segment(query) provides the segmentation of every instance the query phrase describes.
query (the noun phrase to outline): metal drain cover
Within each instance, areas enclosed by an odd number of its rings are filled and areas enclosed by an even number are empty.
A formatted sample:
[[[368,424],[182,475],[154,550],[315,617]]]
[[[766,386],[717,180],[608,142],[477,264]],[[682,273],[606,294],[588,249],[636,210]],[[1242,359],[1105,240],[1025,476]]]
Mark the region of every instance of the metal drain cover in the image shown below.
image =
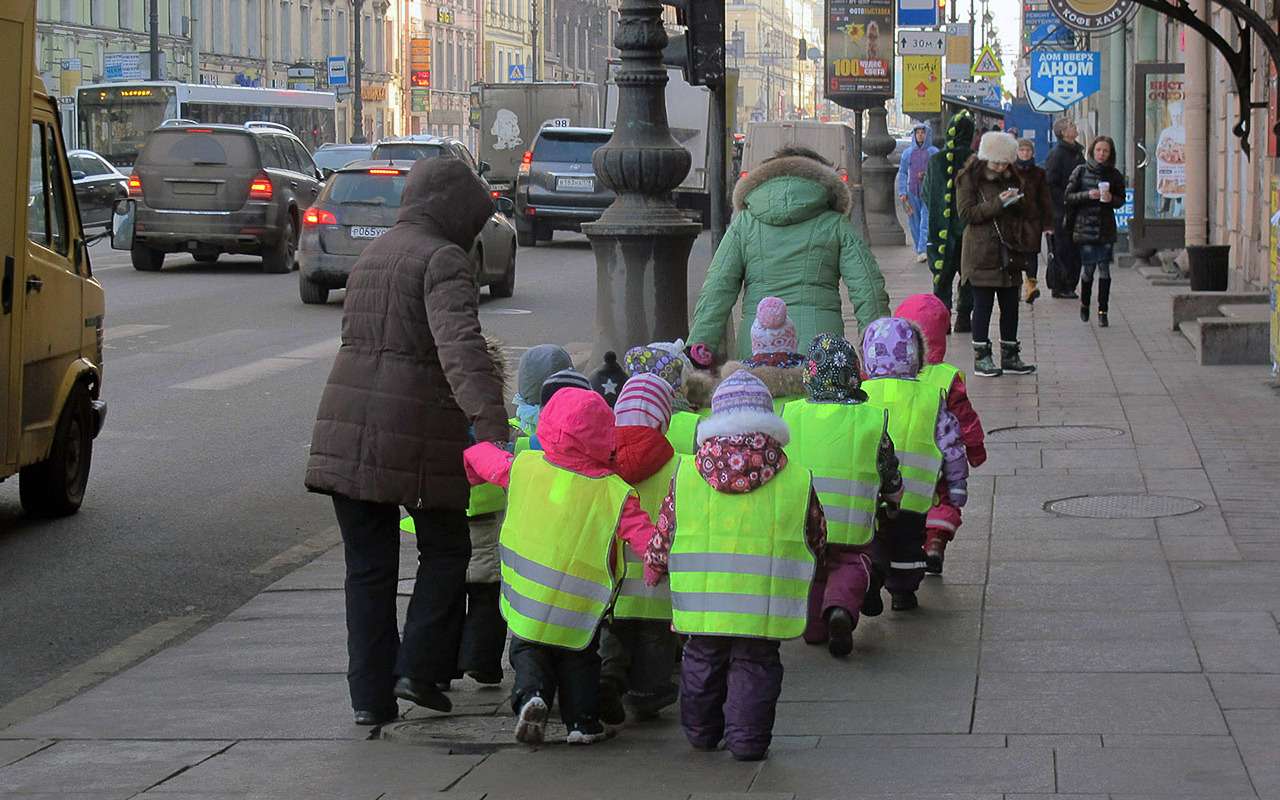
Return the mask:
[[[1177,516],[1193,513],[1204,508],[1204,504],[1195,500],[1181,497],[1139,494],[1118,494],[1114,495],[1082,495],[1050,501],[1044,505],[1047,511],[1066,516],[1099,519],[1144,519]]]
[[[445,747],[456,753],[492,752],[509,747],[525,747],[514,739],[515,717],[508,713],[464,713],[445,716],[416,718],[382,726],[379,737],[407,744]],[[548,720],[545,727],[545,746],[564,743],[567,731],[563,723],[553,718]]]
[[[1101,426],[1077,425],[1061,425],[1059,426],[1018,426],[992,429],[986,433],[986,441],[1001,443],[1049,443],[1100,440],[1123,435],[1124,431],[1116,428]]]

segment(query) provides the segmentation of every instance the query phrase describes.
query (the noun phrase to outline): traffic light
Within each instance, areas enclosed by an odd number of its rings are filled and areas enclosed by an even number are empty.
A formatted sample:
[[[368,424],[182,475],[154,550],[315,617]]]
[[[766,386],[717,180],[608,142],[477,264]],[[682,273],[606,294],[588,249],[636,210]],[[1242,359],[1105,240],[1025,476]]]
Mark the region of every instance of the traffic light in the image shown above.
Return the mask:
[[[722,86],[725,78],[724,56],[725,51],[724,18],[725,7],[721,0],[663,0],[663,4],[673,6],[677,13],[677,23],[686,26],[686,33],[673,35],[663,53],[663,60],[666,65],[681,68],[686,80],[693,85]]]

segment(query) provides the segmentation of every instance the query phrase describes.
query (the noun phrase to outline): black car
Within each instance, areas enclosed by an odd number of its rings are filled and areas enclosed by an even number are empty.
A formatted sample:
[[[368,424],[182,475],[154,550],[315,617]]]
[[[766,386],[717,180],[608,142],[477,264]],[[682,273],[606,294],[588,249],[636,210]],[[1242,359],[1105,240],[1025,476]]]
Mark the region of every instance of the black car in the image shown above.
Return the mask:
[[[610,129],[546,127],[539,131],[518,172],[515,195],[517,232],[520,246],[532,246],[538,241],[550,241],[555,230],[579,230],[582,223],[595,221],[614,200],[614,193],[602,185],[593,172],[592,159],[594,152],[611,139]]]
[[[326,177],[350,163],[370,158],[373,150],[373,145],[365,144],[324,144],[313,153],[313,159],[322,172]]]
[[[110,226],[114,201],[128,196],[127,177],[95,152],[88,150],[73,150],[68,152],[68,160],[83,227]]]
[[[128,181],[129,195],[137,200],[135,233],[131,255],[134,268],[143,271],[160,270],[166,253],[189,252],[201,263],[213,263],[221,253],[261,254],[265,272],[285,273],[296,267],[296,250],[304,212],[314,203],[322,185],[322,174],[299,139],[286,130],[269,126],[186,125],[154,129],[146,137]]]

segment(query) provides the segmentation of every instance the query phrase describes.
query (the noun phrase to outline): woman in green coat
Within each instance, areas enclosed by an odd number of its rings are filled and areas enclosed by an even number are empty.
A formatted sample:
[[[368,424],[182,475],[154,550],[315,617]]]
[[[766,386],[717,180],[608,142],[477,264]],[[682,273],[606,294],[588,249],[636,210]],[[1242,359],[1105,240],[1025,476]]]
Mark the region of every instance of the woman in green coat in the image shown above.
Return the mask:
[[[851,201],[849,189],[826,160],[808,148],[786,146],[740,181],[733,195],[736,214],[708,270],[694,314],[688,343],[705,345],[725,357],[749,358],[750,339],[740,336],[737,354],[724,354],[720,347],[726,321],[741,292],[743,315],[738,330],[750,330],[758,302],[770,294],[785,300],[803,351],[819,332],[845,337],[838,283],[843,279],[860,328],[890,314],[888,298],[878,264],[865,242],[855,232],[848,217]]]

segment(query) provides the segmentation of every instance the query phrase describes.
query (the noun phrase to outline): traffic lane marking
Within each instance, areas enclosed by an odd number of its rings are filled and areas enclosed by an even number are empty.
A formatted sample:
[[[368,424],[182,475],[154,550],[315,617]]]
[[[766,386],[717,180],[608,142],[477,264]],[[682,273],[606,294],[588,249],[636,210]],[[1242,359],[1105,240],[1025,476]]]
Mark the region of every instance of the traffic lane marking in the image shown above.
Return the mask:
[[[174,385],[169,388],[200,391],[215,391],[236,388],[270,376],[276,375],[336,354],[340,340],[331,337],[316,343],[273,356],[264,358]]]
[[[117,340],[166,329],[172,326],[155,324],[125,324],[106,327],[104,331],[104,341],[113,342]]]

